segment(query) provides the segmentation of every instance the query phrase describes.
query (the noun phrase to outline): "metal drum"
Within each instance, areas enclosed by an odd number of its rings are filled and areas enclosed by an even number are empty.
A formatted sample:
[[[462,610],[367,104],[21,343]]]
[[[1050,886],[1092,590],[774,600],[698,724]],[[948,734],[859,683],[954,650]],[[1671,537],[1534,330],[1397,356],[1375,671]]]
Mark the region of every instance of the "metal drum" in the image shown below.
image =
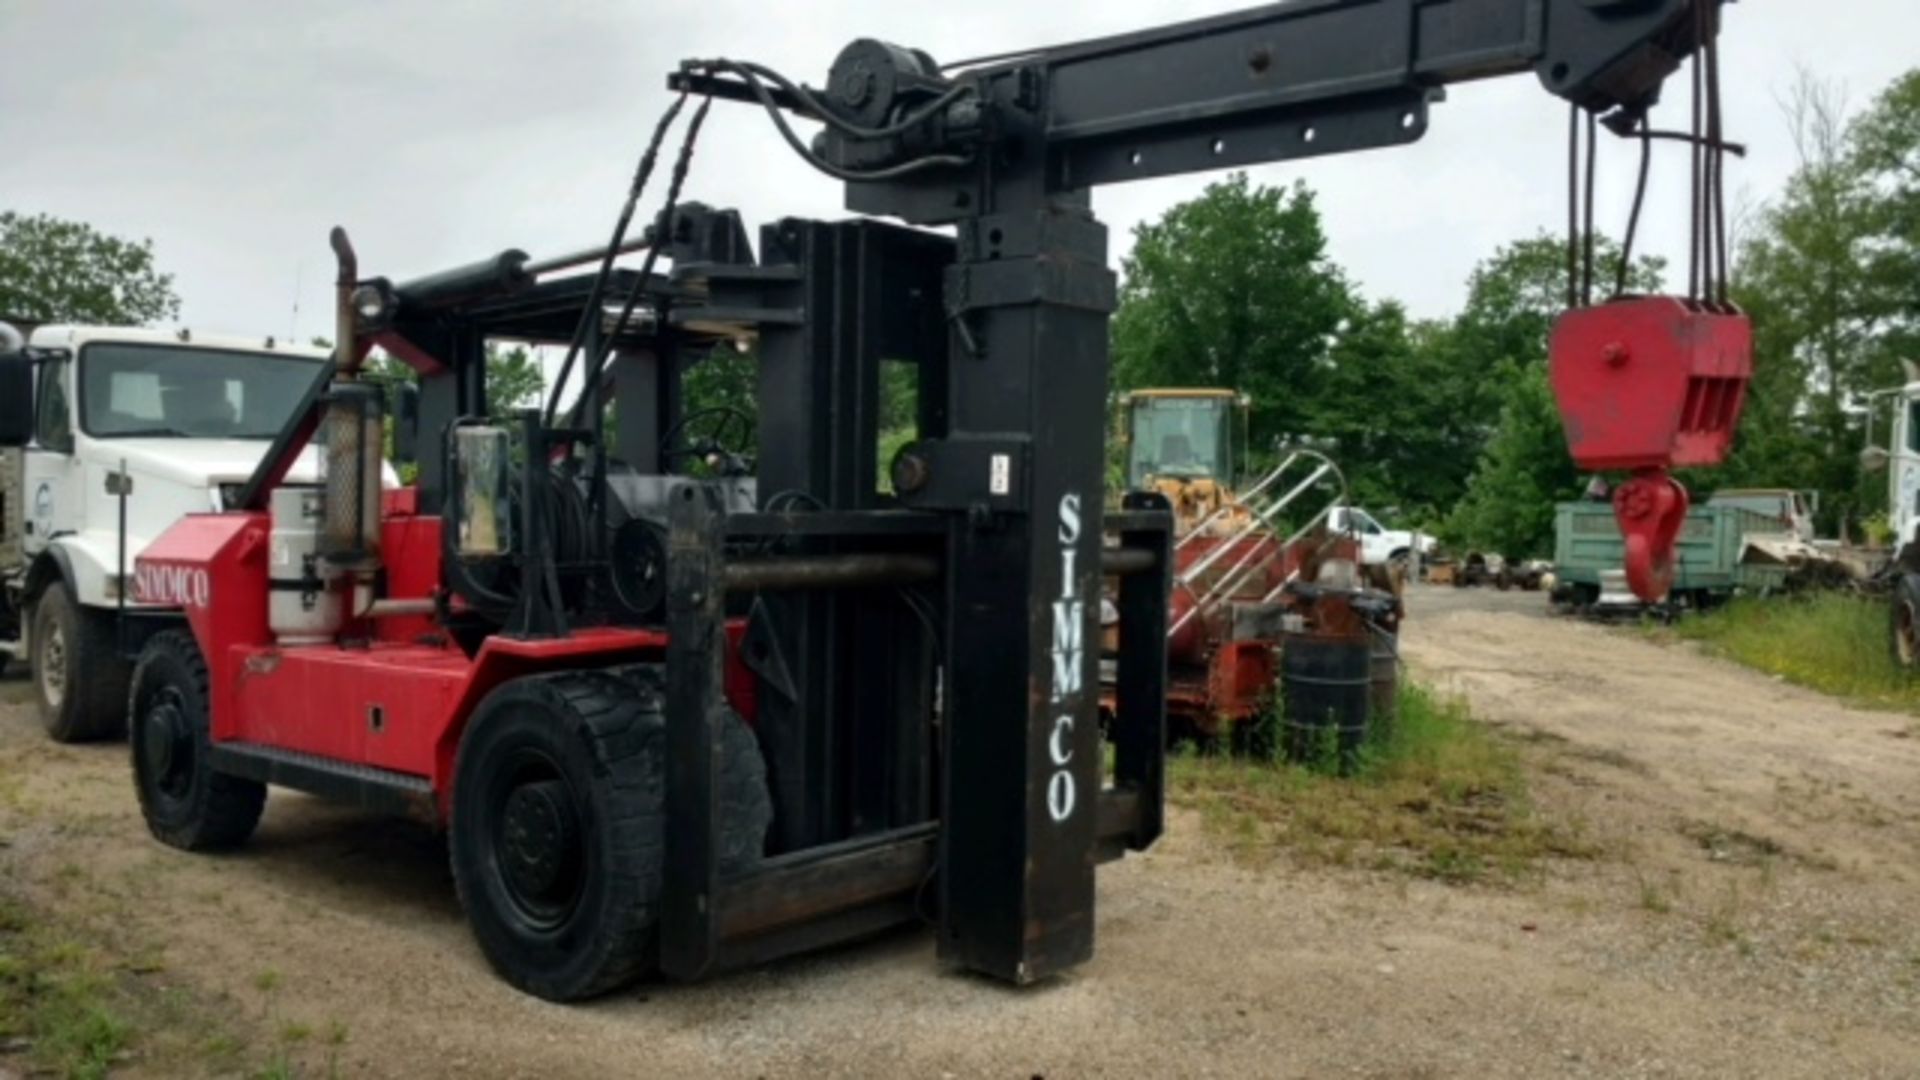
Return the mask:
[[[1289,760],[1306,764],[1324,764],[1330,757],[1342,773],[1354,771],[1367,735],[1369,698],[1372,691],[1372,648],[1368,639],[1303,635],[1289,635],[1283,640],[1281,662],[1283,748]]]

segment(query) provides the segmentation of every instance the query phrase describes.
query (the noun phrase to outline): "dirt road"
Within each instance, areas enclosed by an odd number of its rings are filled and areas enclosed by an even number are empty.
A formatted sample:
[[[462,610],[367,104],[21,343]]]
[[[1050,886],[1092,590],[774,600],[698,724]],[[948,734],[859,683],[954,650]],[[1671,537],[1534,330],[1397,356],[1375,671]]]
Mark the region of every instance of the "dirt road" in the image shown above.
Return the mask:
[[[441,843],[425,831],[275,792],[256,844],[229,859],[188,857],[150,843],[136,814],[121,747],[58,748],[41,741],[25,705],[0,705],[0,871],[38,903],[91,911],[161,958],[159,978],[239,1015],[339,1032],[343,1075],[1093,1076],[1920,1076],[1920,735],[1909,718],[1853,710],[1716,661],[1598,627],[1417,597],[1405,649],[1425,679],[1467,694],[1479,714],[1523,739],[1537,804],[1578,821],[1603,855],[1549,866],[1537,884],[1461,887],[1358,869],[1237,866],[1183,814],[1156,851],[1102,872],[1098,958],[1069,977],[1024,993],[940,970],[921,932],[693,987],[655,986],[586,1007],[554,1007],[515,994],[488,974],[459,917]],[[25,700],[18,680],[0,684],[0,702]]]

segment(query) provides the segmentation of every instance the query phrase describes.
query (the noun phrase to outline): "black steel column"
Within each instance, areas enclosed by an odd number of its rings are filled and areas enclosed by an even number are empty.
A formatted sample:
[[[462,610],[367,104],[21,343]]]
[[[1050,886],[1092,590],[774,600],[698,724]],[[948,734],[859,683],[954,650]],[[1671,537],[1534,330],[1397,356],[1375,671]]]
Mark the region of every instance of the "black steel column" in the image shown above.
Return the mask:
[[[686,484],[676,491],[669,507],[667,698],[666,702],[665,839],[660,944],[661,970],[671,978],[696,979],[708,973],[719,949],[716,922],[720,823],[716,814],[721,756],[718,744],[725,710],[724,663],[726,654],[723,544],[726,520],[714,491],[700,484]]]
[[[881,405],[880,367],[884,360],[920,362],[944,347],[939,276],[952,257],[952,242],[944,237],[868,220],[828,223],[789,219],[762,231],[763,264],[795,267],[797,274],[768,285],[765,308],[799,313],[797,320],[763,325],[756,391],[759,408],[758,494],[763,506],[781,498],[785,510],[872,510],[880,504],[877,448]],[[928,636],[891,591],[764,594],[756,611],[784,678],[764,681],[759,725],[776,811],[772,851],[791,851],[897,825],[892,808],[926,805],[924,772],[908,775],[893,768],[892,755],[922,756],[926,733],[896,730],[925,718],[925,708],[901,711],[902,695],[925,694],[931,663]],[[816,539],[789,543],[792,552],[823,555],[846,549],[841,542]]]
[[[947,274],[947,308],[955,326],[949,354],[950,437],[928,446],[935,500],[956,503],[949,578],[949,650],[942,860],[942,955],[963,966],[1024,984],[1045,977],[1091,956],[1094,928],[1094,841],[1101,772],[1097,706],[1104,413],[1107,393],[1107,321],[1114,304],[1114,276],[1106,267],[1106,234],[1081,195],[1042,196],[1036,185],[1001,184],[999,212],[961,224],[961,261]]]
[[[1163,829],[1165,783],[1168,598],[1171,594],[1174,557],[1171,542],[1172,517],[1167,499],[1158,493],[1134,492],[1125,496],[1124,509],[1132,514],[1153,511],[1158,528],[1122,531],[1120,541],[1124,549],[1152,551],[1157,562],[1151,571],[1121,576],[1118,589],[1119,631],[1113,735],[1115,750],[1114,785],[1137,796],[1138,817],[1127,846],[1143,851],[1159,837]]]

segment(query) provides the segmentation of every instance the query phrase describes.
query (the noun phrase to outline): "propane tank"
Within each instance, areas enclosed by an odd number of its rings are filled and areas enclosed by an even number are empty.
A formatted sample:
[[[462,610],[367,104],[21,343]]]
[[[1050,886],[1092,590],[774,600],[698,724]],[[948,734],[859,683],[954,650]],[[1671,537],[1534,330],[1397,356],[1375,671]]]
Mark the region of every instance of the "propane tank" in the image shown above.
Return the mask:
[[[341,594],[321,578],[319,552],[325,501],[323,490],[311,487],[282,487],[273,491],[270,502],[271,528],[268,559],[269,595],[269,627],[278,643],[286,646],[330,643],[345,623]]]

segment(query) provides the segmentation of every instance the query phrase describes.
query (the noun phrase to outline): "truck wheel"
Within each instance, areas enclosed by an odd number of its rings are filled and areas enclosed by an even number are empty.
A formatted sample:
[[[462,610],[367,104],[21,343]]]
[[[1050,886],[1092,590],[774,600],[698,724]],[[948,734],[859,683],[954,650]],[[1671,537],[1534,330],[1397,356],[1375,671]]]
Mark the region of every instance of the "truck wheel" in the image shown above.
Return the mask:
[[[41,719],[46,732],[56,741],[67,743],[119,737],[125,730],[129,669],[116,650],[113,625],[104,614],[80,608],[70,597],[66,583],[57,580],[46,587],[32,608],[31,663]]]
[[[1891,599],[1890,626],[1890,654],[1897,668],[1906,673],[1914,673],[1920,666],[1920,575],[1902,574],[1895,585]]]
[[[596,671],[518,678],[493,691],[477,710],[457,752],[449,851],[457,891],[483,953],[502,978],[528,993],[553,1001],[575,1001],[608,992],[645,974],[655,964],[666,824],[664,802],[665,743],[664,696],[657,678]],[[739,869],[759,859],[772,808],[755,735],[730,713],[722,738],[721,857],[723,869]]]
[[[134,671],[127,708],[133,769],[142,813],[153,836],[172,847],[193,851],[223,850],[239,846],[252,834],[264,809],[266,785],[213,771],[210,762],[209,676],[195,639],[186,631],[168,631],[149,640]]]

